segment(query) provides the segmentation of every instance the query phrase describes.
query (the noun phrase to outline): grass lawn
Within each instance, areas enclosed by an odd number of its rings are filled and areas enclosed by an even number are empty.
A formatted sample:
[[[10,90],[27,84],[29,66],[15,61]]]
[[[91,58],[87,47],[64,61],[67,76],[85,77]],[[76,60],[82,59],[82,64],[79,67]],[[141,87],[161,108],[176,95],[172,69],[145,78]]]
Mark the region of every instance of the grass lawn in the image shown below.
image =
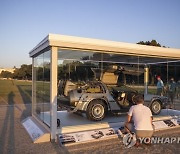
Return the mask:
[[[19,104],[20,103],[24,104],[31,103],[31,97],[32,89],[31,91],[32,85],[31,87],[32,82],[30,81],[11,80],[0,80],[0,104]]]

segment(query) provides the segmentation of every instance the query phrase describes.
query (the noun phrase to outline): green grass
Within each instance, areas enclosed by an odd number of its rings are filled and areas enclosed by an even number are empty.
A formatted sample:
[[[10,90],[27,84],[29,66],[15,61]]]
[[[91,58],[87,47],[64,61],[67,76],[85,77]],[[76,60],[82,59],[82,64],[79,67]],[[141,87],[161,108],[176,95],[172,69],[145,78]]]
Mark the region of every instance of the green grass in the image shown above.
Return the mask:
[[[0,104],[24,104],[31,103],[32,91],[32,82],[30,81],[12,80],[0,80]],[[37,88],[36,93],[36,99],[37,103],[48,102],[50,101],[50,82],[46,82],[38,81],[35,83]]]
[[[31,97],[32,89],[31,91],[32,85],[31,87],[32,82],[31,81],[27,81],[11,80],[0,80],[0,104],[19,104],[23,103],[24,104],[31,103]]]

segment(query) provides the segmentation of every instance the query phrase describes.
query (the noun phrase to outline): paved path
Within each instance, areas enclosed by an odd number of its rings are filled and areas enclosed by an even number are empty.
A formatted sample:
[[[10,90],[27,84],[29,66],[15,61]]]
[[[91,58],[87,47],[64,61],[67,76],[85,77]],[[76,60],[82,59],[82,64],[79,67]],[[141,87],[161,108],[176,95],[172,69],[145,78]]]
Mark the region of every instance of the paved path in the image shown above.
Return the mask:
[[[167,153],[165,154],[172,153],[180,153],[180,148],[179,144],[154,144],[150,146],[146,146],[144,145],[141,147],[135,148],[137,147],[133,147],[127,150],[119,139],[114,139],[88,144],[82,144],[78,146],[64,147],[60,147],[55,143],[51,143],[33,144],[29,136],[21,124],[21,121],[31,114],[31,105],[29,104],[23,105],[25,104],[17,104],[15,105],[0,105],[0,154],[12,153],[13,154],[20,154],[31,153],[36,154],[44,153],[42,154],[65,153],[104,153],[110,153],[108,154],[117,153]],[[174,130],[162,132],[161,134],[157,134],[155,135],[166,136],[170,137],[173,136],[180,137],[180,130],[179,128]]]

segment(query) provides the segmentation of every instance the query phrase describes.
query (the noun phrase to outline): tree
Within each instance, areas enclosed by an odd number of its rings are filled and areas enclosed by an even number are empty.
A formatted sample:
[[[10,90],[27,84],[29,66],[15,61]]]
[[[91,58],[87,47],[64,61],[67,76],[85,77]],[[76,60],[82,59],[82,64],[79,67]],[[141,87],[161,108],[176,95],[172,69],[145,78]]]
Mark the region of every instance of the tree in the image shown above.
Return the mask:
[[[12,78],[13,76],[13,74],[11,72],[7,71],[2,71],[0,75],[0,77],[5,78]]]
[[[145,41],[140,41],[136,44],[146,45],[153,46],[161,47],[160,42],[159,44],[156,40],[152,39],[154,40],[148,41],[143,42]],[[165,47],[164,45],[163,47]]]
[[[18,79],[30,79],[28,80],[32,79],[32,65],[23,64],[23,66],[22,64],[20,68],[16,68],[13,74],[13,78]]]

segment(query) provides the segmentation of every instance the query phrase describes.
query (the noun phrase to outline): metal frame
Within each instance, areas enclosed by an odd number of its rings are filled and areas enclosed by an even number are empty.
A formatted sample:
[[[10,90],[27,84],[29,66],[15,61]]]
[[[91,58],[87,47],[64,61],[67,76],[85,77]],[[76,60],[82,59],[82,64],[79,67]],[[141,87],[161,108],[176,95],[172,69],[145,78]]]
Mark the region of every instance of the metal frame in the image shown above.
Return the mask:
[[[44,39],[32,50],[29,53],[31,57],[35,56],[37,54],[45,48],[49,46],[54,46],[66,49],[68,49],[94,51],[104,53],[113,53],[127,55],[143,56],[148,57],[157,57],[175,59],[180,59],[180,49],[167,48],[150,46],[136,44],[119,42],[103,40],[94,39],[78,37],[62,35],[52,34],[50,34]]]
[[[32,116],[34,114],[33,111],[35,100],[36,99],[35,92],[35,84],[34,80],[35,82],[35,77],[34,64],[34,58],[32,58]]]
[[[50,129],[47,130],[50,130],[51,138],[52,143],[56,139],[57,123],[57,56],[58,52],[56,51],[58,50],[57,47],[52,47],[50,51],[51,52],[50,61],[51,59],[51,63],[50,70],[51,68],[50,75],[50,83],[51,81],[50,88],[50,112],[51,118],[50,125]],[[38,119],[34,113],[34,107],[36,100],[36,85],[35,81],[36,77],[36,72],[34,68],[35,63],[35,59],[33,57],[32,60],[32,116],[42,124],[44,123],[42,121]],[[47,128],[46,125],[45,127]]]
[[[148,94],[148,90],[149,76],[149,69],[147,65],[145,65],[144,70],[144,85],[145,89],[144,94]]]
[[[50,124],[51,136],[51,140],[52,142],[55,141],[56,137],[57,125],[57,62],[58,54],[57,50],[58,51],[57,47],[52,47],[51,50],[51,64],[50,79],[51,83],[50,84],[50,107],[51,105],[50,111],[51,119],[50,117],[51,121]]]

